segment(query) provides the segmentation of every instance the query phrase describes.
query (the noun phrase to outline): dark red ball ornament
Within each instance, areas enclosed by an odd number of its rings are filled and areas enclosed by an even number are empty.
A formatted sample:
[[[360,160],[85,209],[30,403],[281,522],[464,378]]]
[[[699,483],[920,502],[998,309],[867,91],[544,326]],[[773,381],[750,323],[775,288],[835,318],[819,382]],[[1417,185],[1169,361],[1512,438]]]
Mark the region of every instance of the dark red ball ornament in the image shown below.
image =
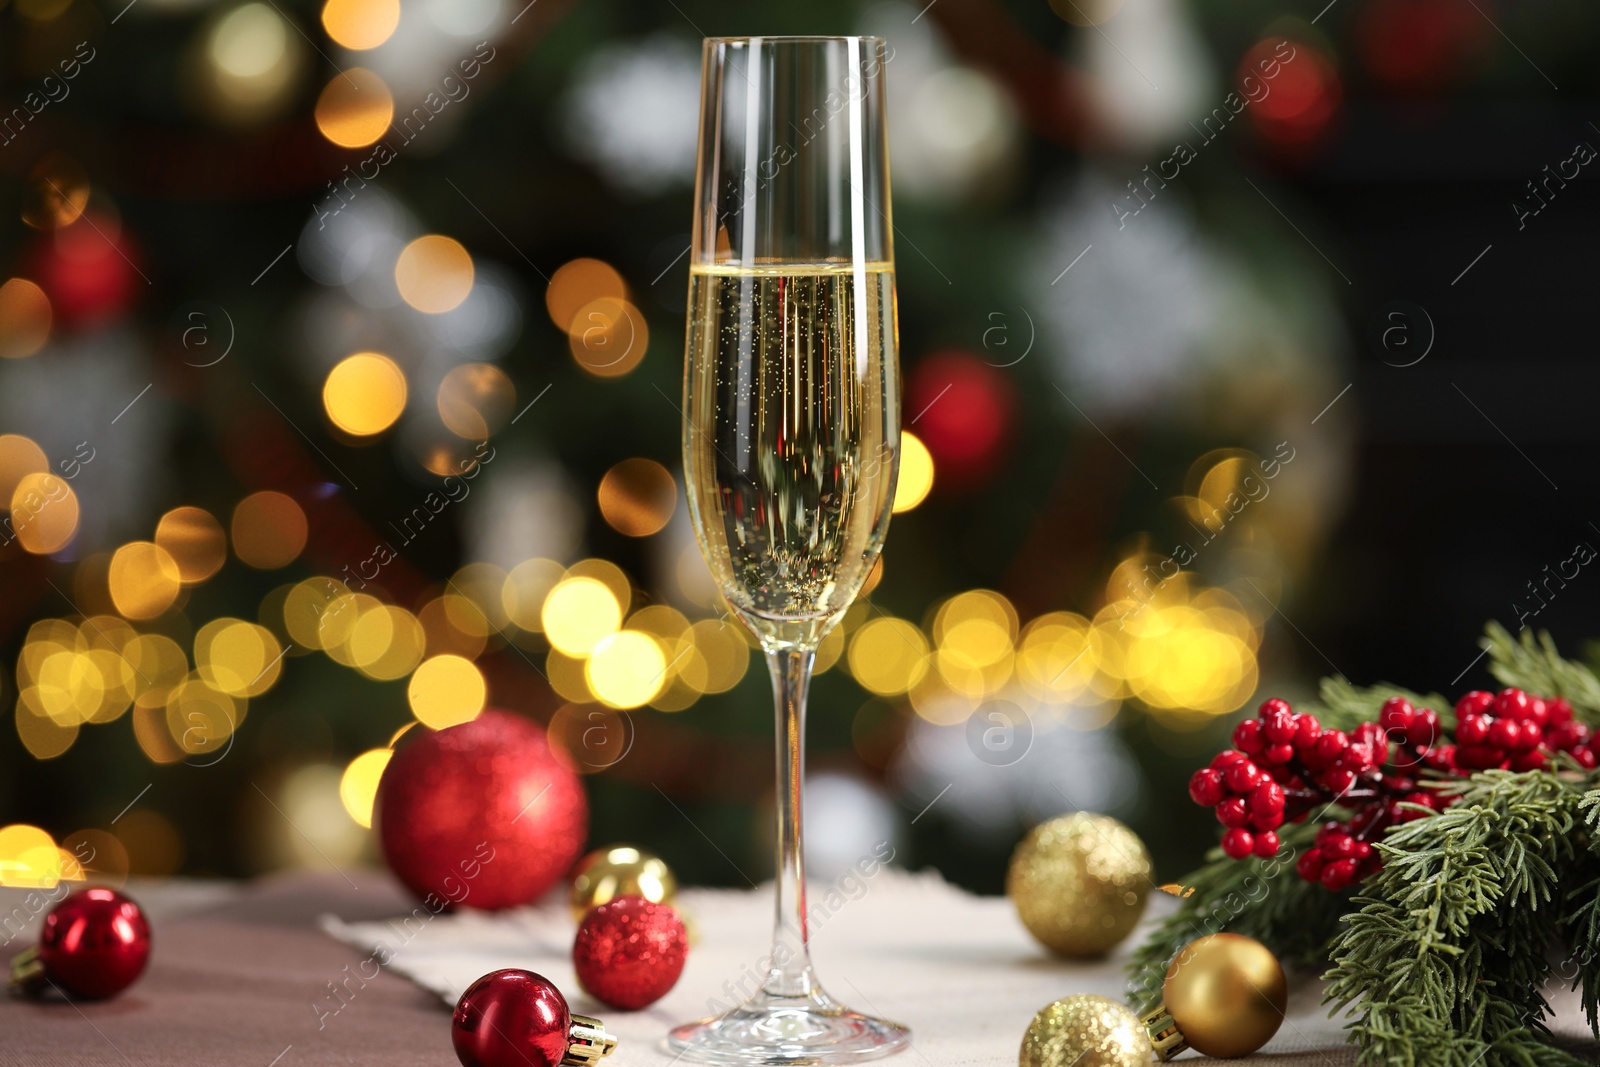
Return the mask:
[[[452,1018],[452,1044],[463,1067],[579,1067],[593,1063],[614,1051],[616,1040],[597,1019],[572,1014],[562,993],[547,978],[525,969],[503,969],[486,974],[471,984],[460,997]]]
[[[685,965],[688,939],[682,921],[671,906],[648,901],[640,896],[621,897],[590,910],[579,925],[573,951],[575,969],[582,989],[604,1003],[621,1010],[637,1010],[656,1002],[674,986]]]
[[[410,730],[383,771],[373,815],[385,860],[394,874],[420,897],[432,904],[497,909],[529,903],[562,878],[581,852],[587,833],[588,807],[580,777],[554,755],[540,725],[510,713],[490,709],[471,721],[438,731]]]
[[[133,900],[114,890],[96,887],[75,891],[56,905],[44,919],[38,944],[12,959],[10,984],[13,991],[37,995],[53,987],[70,996],[85,999],[106,999],[123,991],[139,977],[147,964],[151,945],[150,928],[142,910]]]

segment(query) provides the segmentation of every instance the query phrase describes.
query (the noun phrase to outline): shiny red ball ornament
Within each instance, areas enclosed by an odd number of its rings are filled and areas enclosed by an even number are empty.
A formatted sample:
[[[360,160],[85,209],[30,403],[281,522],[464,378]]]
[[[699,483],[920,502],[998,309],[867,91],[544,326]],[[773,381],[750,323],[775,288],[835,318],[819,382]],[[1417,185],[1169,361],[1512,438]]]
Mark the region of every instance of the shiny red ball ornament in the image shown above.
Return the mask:
[[[590,910],[580,924],[573,949],[574,964],[580,986],[593,997],[620,1010],[637,1010],[656,1002],[675,985],[684,968],[687,952],[687,937],[683,923],[672,906],[651,902],[641,897],[627,895]]]
[[[151,946],[150,928],[142,909],[134,901],[113,889],[97,887],[79,890],[66,897],[45,916],[37,946],[22,953],[12,961],[11,984],[14,991],[38,994],[54,988],[70,996],[83,999],[105,999],[121,993],[139,977],[147,965]]]
[[[420,728],[408,732],[383,771],[373,813],[384,858],[397,878],[432,906],[460,905],[480,909],[508,908],[532,901],[561,879],[581,852],[587,835],[588,806],[579,776],[553,754],[542,726],[513,714],[490,709],[471,721],[436,731]]]
[[[599,1020],[571,1013],[565,997],[553,983],[537,973],[519,969],[501,969],[480,977],[462,993],[452,1016],[452,1044],[463,1067],[553,1067],[591,1064],[612,1052],[617,1042]]]
[[[919,361],[908,377],[903,411],[908,421],[905,427],[923,441],[934,460],[935,486],[957,490],[976,486],[994,474],[1008,450],[1017,421],[1018,404],[1014,382],[1004,369],[979,357],[963,351],[944,351],[931,354]]]

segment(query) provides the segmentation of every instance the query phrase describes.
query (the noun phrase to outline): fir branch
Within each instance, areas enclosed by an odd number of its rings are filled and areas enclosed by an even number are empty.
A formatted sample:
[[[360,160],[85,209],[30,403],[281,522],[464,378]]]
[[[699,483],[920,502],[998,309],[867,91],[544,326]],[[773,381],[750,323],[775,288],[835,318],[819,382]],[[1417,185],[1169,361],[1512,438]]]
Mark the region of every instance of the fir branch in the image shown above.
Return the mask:
[[[1128,966],[1129,998],[1144,1011],[1158,1004],[1168,964],[1181,948],[1201,936],[1223,931],[1239,933],[1263,942],[1289,964],[1309,964],[1323,958],[1347,899],[1299,878],[1294,868],[1298,855],[1311,844],[1320,823],[1312,820],[1280,829],[1281,852],[1271,859],[1232,860],[1215,848],[1207,855],[1207,863],[1183,881],[1189,895],[1182,898],[1176,911],[1156,926],[1131,956]]]
[[[1360,1044],[1359,1067],[1401,1064],[1465,1067],[1481,1061],[1489,1067],[1574,1067],[1582,1061],[1545,1043],[1544,1019],[1550,1009],[1540,990],[1552,971],[1545,949],[1560,937],[1570,910],[1562,886],[1579,854],[1589,855],[1579,828],[1585,796],[1581,784],[1547,772],[1486,771],[1453,786],[1462,799],[1438,815],[1396,827],[1378,845],[1386,866],[1362,885],[1334,942],[1325,1000],[1340,1008],[1357,1007],[1350,1028]]]
[[[1560,696],[1566,698],[1578,713],[1576,717],[1592,726],[1600,725],[1600,678],[1585,665],[1562,658],[1548,632],[1540,631],[1536,639],[1534,631],[1524,628],[1516,638],[1497,622],[1490,622],[1481,645],[1488,650],[1491,674],[1504,685],[1518,688],[1543,696]]]
[[[1357,687],[1340,677],[1326,677],[1320,682],[1318,703],[1301,709],[1316,715],[1323,727],[1350,732],[1363,722],[1376,721],[1383,703],[1391,697],[1404,697],[1415,706],[1432,708],[1439,713],[1442,722],[1453,725],[1453,702],[1438,694],[1419,694],[1395,685],[1384,683],[1369,687]]]

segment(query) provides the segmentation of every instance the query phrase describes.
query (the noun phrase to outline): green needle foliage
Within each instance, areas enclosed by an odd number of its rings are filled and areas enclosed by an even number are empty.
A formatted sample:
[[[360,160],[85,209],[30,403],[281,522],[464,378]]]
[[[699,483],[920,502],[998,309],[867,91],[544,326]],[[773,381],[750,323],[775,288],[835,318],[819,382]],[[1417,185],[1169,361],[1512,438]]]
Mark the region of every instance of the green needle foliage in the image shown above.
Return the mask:
[[[1564,760],[1556,770],[1527,772],[1486,771],[1441,786],[1460,800],[1441,813],[1392,828],[1378,844],[1384,867],[1352,890],[1337,895],[1298,879],[1293,862],[1323,819],[1345,817],[1340,809],[1318,814],[1282,833],[1284,848],[1273,860],[1232,861],[1217,851],[1184,884],[1193,890],[1132,956],[1130,995],[1145,1008],[1158,1001],[1166,964],[1186,942],[1223,929],[1257,938],[1291,965],[1331,960],[1325,999],[1337,1011],[1349,1010],[1359,1067],[1573,1067],[1587,1062],[1550,1042],[1546,987],[1562,981],[1581,991],[1591,1030],[1600,1032],[1600,777]],[[1505,685],[1566,699],[1591,727],[1600,721],[1600,679],[1587,667],[1561,658],[1547,634],[1513,636],[1492,623],[1484,637],[1492,674]],[[1450,702],[1388,686],[1361,689],[1331,678],[1323,683],[1315,713],[1324,724],[1346,730],[1376,717],[1382,701],[1395,694],[1436,709],[1451,724]]]

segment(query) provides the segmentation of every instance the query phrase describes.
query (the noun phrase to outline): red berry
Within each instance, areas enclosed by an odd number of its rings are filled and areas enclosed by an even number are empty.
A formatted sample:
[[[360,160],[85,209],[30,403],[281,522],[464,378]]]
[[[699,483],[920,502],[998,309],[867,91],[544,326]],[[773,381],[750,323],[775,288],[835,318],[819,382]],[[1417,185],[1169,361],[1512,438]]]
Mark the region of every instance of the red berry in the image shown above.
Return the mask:
[[[1406,698],[1395,696],[1385,701],[1380,710],[1378,723],[1386,731],[1403,733],[1408,730],[1416,714],[1413,706]]]
[[[1476,745],[1461,744],[1455,747],[1455,758],[1457,766],[1470,770],[1475,770],[1499,767],[1505,758],[1500,749]]]
[[[1263,730],[1269,743],[1276,744],[1291,743],[1296,733],[1297,728],[1294,716],[1286,707],[1280,709],[1276,709],[1262,717]]]
[[[1255,719],[1249,719],[1241,722],[1235,727],[1232,737],[1236,748],[1242,752],[1252,755],[1258,753],[1265,747],[1266,743],[1262,733],[1262,725],[1260,721]]]
[[[1510,769],[1517,772],[1536,770],[1541,768],[1546,764],[1547,758],[1546,754],[1541,750],[1534,748],[1519,752],[1513,756],[1510,762]]]
[[[1252,791],[1259,783],[1262,777],[1261,772],[1254,762],[1247,759],[1233,763],[1223,772],[1224,780],[1228,788],[1235,793],[1246,794]]]
[[[1250,814],[1245,798],[1241,796],[1232,796],[1220,802],[1216,807],[1216,817],[1225,826],[1234,828],[1245,827],[1250,822]]]
[[[1253,854],[1261,858],[1271,858],[1278,853],[1280,846],[1279,837],[1274,831],[1268,830],[1255,835]]]
[[[1321,872],[1320,880],[1324,887],[1335,892],[1342,891],[1356,880],[1359,864],[1355,859],[1340,859],[1325,865]]]
[[[1321,733],[1321,726],[1319,721],[1315,716],[1308,713],[1302,713],[1295,716],[1296,732],[1292,745],[1297,749],[1304,749],[1314,744]]]
[[[1335,767],[1325,772],[1322,778],[1323,783],[1328,789],[1341,796],[1351,788],[1356,780],[1355,772],[1343,767]]]
[[[1360,861],[1366,860],[1373,852],[1372,846],[1368,842],[1360,840],[1354,840],[1352,846],[1350,857]]]
[[[1424,756],[1424,761],[1429,768],[1439,771],[1446,772],[1455,770],[1457,765],[1457,746],[1449,744],[1432,746]]]
[[[1288,743],[1281,743],[1268,746],[1263,753],[1264,759],[1271,763],[1280,765],[1286,763],[1294,757],[1294,747]]]
[[[1320,876],[1325,862],[1319,850],[1313,849],[1307,851],[1300,856],[1296,863],[1296,870],[1300,877],[1308,882],[1316,882],[1320,880]]]
[[[1522,738],[1521,724],[1514,719],[1503,717],[1495,720],[1489,727],[1487,741],[1487,746],[1504,751],[1516,748]]]
[[[1317,740],[1314,751],[1317,755],[1318,760],[1322,760],[1325,766],[1344,755],[1344,750],[1349,749],[1351,741],[1341,729],[1325,729]]]
[[[1436,712],[1428,708],[1418,709],[1406,732],[1406,740],[1412,744],[1426,747],[1435,743],[1439,738],[1440,721]]]
[[[1213,807],[1223,800],[1226,795],[1223,776],[1220,772],[1209,768],[1202,768],[1192,775],[1189,784],[1189,793],[1194,802],[1205,807]]]
[[[1529,700],[1528,710],[1525,716],[1525,721],[1534,723],[1542,727],[1548,720],[1548,702],[1542,698],[1533,695]]]
[[[1354,855],[1356,840],[1347,832],[1341,831],[1330,835],[1321,845],[1321,849],[1325,858],[1331,860],[1346,858]]]
[[[1490,720],[1481,714],[1473,713],[1462,716],[1459,720],[1456,733],[1458,742],[1463,745],[1481,745],[1487,740],[1491,724]]]
[[[1248,827],[1256,832],[1276,830],[1283,825],[1284,817],[1282,813],[1262,814],[1253,814]]]
[[[1570,703],[1564,697],[1554,697],[1547,702],[1547,722],[1555,723],[1571,721],[1573,717],[1573,709]]]
[[[1481,715],[1491,710],[1495,703],[1495,695],[1484,691],[1470,691],[1458,700],[1455,708],[1458,719],[1471,715]]]
[[[1520,720],[1526,718],[1532,701],[1528,693],[1516,688],[1505,688],[1494,699],[1494,711],[1497,716]]]
[[[1209,766],[1214,770],[1224,771],[1235,763],[1248,760],[1248,756],[1241,752],[1230,749],[1218,753],[1210,762]]]
[[[1329,820],[1320,827],[1315,837],[1315,843],[1319,848],[1335,835],[1347,833],[1344,823],[1334,820]]]
[[[1408,805],[1416,805],[1429,809],[1424,811],[1413,808],[1400,808],[1396,814],[1396,820],[1403,823],[1426,817],[1431,811],[1435,810],[1436,800],[1431,794],[1419,792],[1410,792],[1402,798],[1403,802]]]
[[[1266,781],[1253,790],[1248,799],[1250,809],[1254,815],[1281,815],[1285,807],[1285,795],[1281,785],[1272,781]]]
[[[1292,713],[1292,709],[1289,703],[1281,698],[1269,698],[1261,704],[1258,710],[1259,716],[1263,720],[1276,713]]]
[[[1550,724],[1545,730],[1544,741],[1553,751],[1569,751],[1585,743],[1588,739],[1589,731],[1586,725],[1569,720]]]
[[[1226,831],[1222,837],[1221,846],[1226,855],[1234,859],[1243,859],[1250,855],[1255,845],[1255,840],[1251,832],[1242,828],[1236,827]]]
[[[1600,763],[1600,759],[1597,759],[1595,752],[1589,747],[1575,749],[1572,753],[1573,756],[1581,766],[1587,769],[1593,769]]]

